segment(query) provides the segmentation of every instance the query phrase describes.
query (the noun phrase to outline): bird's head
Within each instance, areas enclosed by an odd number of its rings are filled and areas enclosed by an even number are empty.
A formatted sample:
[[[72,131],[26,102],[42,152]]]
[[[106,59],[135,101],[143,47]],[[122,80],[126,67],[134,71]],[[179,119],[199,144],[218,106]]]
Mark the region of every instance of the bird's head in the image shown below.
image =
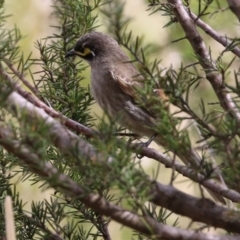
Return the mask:
[[[68,52],[65,57],[76,56],[78,56],[87,61],[90,62],[99,57],[110,55],[111,57],[111,53],[113,49],[118,49],[119,47],[118,43],[111,37],[102,33],[98,32],[92,32],[86,34],[79,38],[73,49]]]

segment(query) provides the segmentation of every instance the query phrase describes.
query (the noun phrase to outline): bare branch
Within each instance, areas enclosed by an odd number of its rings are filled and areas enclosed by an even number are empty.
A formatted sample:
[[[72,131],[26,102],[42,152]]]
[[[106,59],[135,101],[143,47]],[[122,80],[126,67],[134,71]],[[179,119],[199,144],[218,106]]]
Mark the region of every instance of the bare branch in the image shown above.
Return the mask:
[[[220,73],[216,69],[215,65],[212,61],[209,54],[205,44],[202,38],[197,31],[194,22],[189,15],[181,0],[167,0],[173,7],[173,11],[178,21],[181,25],[185,33],[187,38],[192,46],[196,54],[200,59],[200,63],[206,73],[206,77],[211,84],[216,94],[223,109],[231,115],[235,120],[240,127],[240,113],[237,106],[233,100],[230,94],[224,85],[224,82]]]
[[[224,207],[219,206],[210,200],[206,199],[198,199],[180,191],[176,189],[170,185],[167,186],[157,182],[152,186],[155,188],[153,192],[153,196],[150,201],[157,205],[168,209],[178,214],[186,216],[195,221],[199,222],[203,222],[203,218],[205,223],[215,227],[219,227],[231,232],[235,232],[239,233],[240,229],[238,229],[240,225],[239,212],[232,210],[230,210]],[[228,215],[231,211],[232,215]]]
[[[10,69],[22,82],[35,96],[39,97],[40,95],[39,91],[35,87],[31,85],[29,81],[16,69],[15,68],[11,62],[8,61],[10,60],[4,59],[4,61],[6,64]]]
[[[225,47],[229,46],[232,42],[227,39],[227,37],[223,37],[216,31],[203,21],[194,14],[195,13],[190,12],[190,17],[193,19],[195,24],[202,29],[210,36],[215,40],[221,44]],[[240,50],[239,48],[235,46],[229,50],[234,53],[234,54],[240,58]]]
[[[139,149],[141,155],[146,156],[155,160],[165,165],[166,168],[171,168],[173,169],[184,176],[185,176],[194,181],[199,183],[208,189],[221,195],[222,196],[227,198],[234,202],[240,203],[240,193],[228,188],[225,186],[211,179],[207,179],[206,177],[199,173],[196,173],[196,171],[176,161],[174,161],[162,153],[155,150],[156,149],[146,148],[145,147]]]

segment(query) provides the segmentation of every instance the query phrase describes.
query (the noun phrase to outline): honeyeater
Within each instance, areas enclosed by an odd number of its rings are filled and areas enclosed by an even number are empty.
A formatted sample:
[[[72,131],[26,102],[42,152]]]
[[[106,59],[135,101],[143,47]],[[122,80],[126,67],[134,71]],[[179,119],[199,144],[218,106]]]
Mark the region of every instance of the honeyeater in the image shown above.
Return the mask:
[[[98,32],[90,32],[80,37],[77,41],[73,49],[66,54],[66,57],[77,56],[87,61],[91,68],[91,91],[96,101],[105,112],[114,119],[117,119],[118,123],[136,134],[149,137],[155,136],[154,141],[158,144],[171,151],[169,146],[159,132],[155,137],[157,124],[161,123],[161,113],[159,116],[158,112],[154,111],[155,108],[148,104],[145,107],[143,104],[139,104],[141,97],[138,90],[144,87],[145,82],[143,77],[131,62],[129,58],[126,54],[120,47],[117,41],[105,34]],[[200,169],[200,162],[201,160],[197,153],[190,147],[184,148],[174,149],[174,152],[186,165],[198,170]],[[216,200],[225,203],[224,199],[219,195],[208,190],[214,198]],[[154,90],[153,93],[154,97],[158,95],[165,100],[165,96],[161,90]]]

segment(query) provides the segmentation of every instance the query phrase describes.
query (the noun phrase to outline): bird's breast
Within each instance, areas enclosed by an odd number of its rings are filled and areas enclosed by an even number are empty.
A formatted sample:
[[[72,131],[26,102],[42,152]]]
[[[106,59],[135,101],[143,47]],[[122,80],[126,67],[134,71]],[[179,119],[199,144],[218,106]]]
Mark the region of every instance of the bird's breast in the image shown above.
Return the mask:
[[[106,69],[102,69],[98,71],[92,69],[91,74],[91,90],[94,98],[99,105],[104,110],[109,114],[114,117],[125,109],[127,102],[127,101],[131,101],[131,97],[125,94],[114,79],[113,79],[111,74],[109,73],[111,72]]]

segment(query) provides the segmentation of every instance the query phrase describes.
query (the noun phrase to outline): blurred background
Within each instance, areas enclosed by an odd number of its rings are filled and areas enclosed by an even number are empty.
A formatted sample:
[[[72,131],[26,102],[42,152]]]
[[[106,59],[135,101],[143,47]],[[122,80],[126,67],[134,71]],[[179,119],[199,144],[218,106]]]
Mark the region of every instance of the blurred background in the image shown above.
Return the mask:
[[[167,17],[161,16],[160,12],[150,15],[147,2],[142,0],[136,0],[132,1],[126,1],[125,13],[130,16],[132,20],[129,25],[129,29],[133,30],[135,36],[139,35],[144,37],[146,44],[156,43],[161,46],[155,57],[162,59],[161,63],[163,68],[167,67],[179,68],[182,62],[186,65],[191,62],[194,57],[193,52],[189,44],[186,40],[173,43],[171,42],[184,36],[184,32],[175,24],[167,28],[163,27],[168,21]],[[35,42],[42,39],[56,31],[52,26],[58,24],[52,14],[52,8],[53,2],[50,0],[7,0],[5,3],[6,12],[12,16],[8,19],[8,25],[11,29],[15,24],[19,29],[25,38],[19,43],[25,56],[32,52],[34,57],[40,55],[35,47]],[[216,14],[204,18],[211,26],[223,36],[226,35],[233,38],[238,36],[239,27],[237,20],[230,10],[226,10],[227,5],[225,1],[221,1],[221,12],[216,4],[215,8]],[[51,195],[51,190],[44,191],[36,186],[28,182],[20,183],[17,176],[15,180],[23,200],[27,202],[26,209],[28,209],[32,200],[38,201],[45,198],[48,199]],[[150,159],[142,159],[142,163],[148,174],[153,175],[155,170],[160,166],[160,171],[158,179],[161,183],[169,184],[172,172]],[[179,175],[174,183],[175,187],[185,192],[195,195],[200,195],[198,185]],[[194,94],[192,103],[197,109],[199,100],[199,96],[208,97],[211,101],[215,101],[216,99],[207,81],[201,81],[198,91]],[[130,239],[130,230],[126,229],[115,223],[110,223],[110,233],[114,240],[126,239]],[[205,34],[201,29],[200,32],[206,41],[207,47],[211,47],[212,56],[214,60],[224,48]],[[180,216],[179,221],[179,227],[187,227],[189,223],[188,219]],[[107,32],[102,22],[101,15],[99,15],[98,23],[99,27],[98,31]],[[94,105],[92,111],[95,116],[101,115],[102,113],[98,106]],[[226,53],[225,60],[229,61],[231,55]],[[171,219],[172,223],[177,219],[174,214]],[[238,68],[238,62],[235,62],[234,68]],[[231,72],[229,78],[225,81],[231,81]],[[195,8],[197,9],[197,1],[191,5],[196,4]],[[159,148],[158,146],[152,144],[152,147]],[[89,76],[88,71],[85,75]]]

